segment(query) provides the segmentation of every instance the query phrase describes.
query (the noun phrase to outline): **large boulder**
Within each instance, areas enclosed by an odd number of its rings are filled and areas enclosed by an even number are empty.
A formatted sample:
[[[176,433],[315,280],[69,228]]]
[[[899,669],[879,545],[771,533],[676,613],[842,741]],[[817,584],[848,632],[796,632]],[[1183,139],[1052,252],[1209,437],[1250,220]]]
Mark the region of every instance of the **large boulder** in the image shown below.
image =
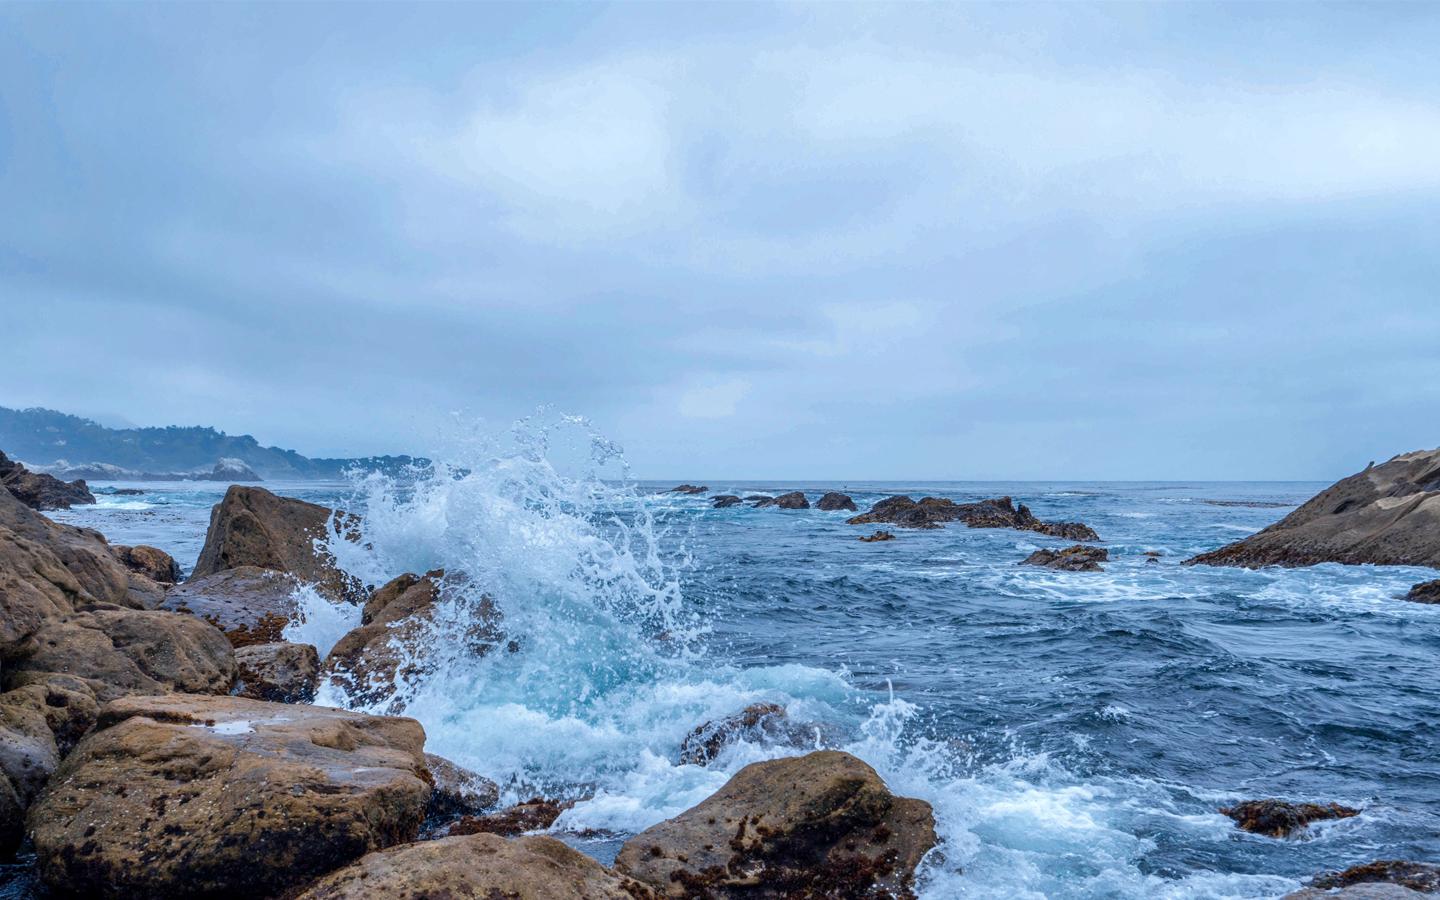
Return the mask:
[[[424,730],[412,719],[375,717],[336,709],[268,703],[240,698],[175,694],[121,699],[103,707],[97,726],[61,765],[27,817],[43,882],[59,894],[111,898],[144,896],[156,898],[274,896],[373,851],[415,839],[430,792],[423,754]]]
[[[1024,504],[1016,505],[1009,496],[970,503],[957,503],[946,498],[926,497],[917,502],[905,495],[896,495],[879,501],[866,513],[847,519],[848,524],[891,524],[907,528],[937,528],[947,522],[960,521],[972,528],[1009,528],[1034,532],[1076,541],[1099,541],[1099,537],[1093,529],[1083,523],[1067,522],[1040,522]]]
[[[313,701],[318,687],[320,662],[317,650],[313,645],[284,642],[275,642],[249,645],[237,648],[234,653],[238,673],[234,692],[236,696],[281,703],[309,703]]]
[[[1227,565],[1253,568],[1267,566],[1299,567],[1328,562],[1347,564],[1404,565],[1440,567],[1440,449],[1403,454],[1337,482],[1276,523],[1247,538],[1188,560],[1187,564]]]
[[[1219,809],[1220,813],[1232,819],[1243,830],[1276,838],[1284,838],[1307,827],[1312,822],[1348,818],[1358,815],[1359,810],[1336,804],[1294,803],[1271,798],[1262,800],[1244,801],[1233,806]]]
[[[1044,567],[1063,571],[1084,572],[1103,571],[1102,563],[1108,561],[1108,549],[1083,545],[1075,545],[1061,550],[1045,549],[1037,550],[1019,564]]]
[[[676,493],[690,495],[696,495],[708,491],[708,486],[699,486],[686,483],[665,491],[668,493]]]
[[[252,566],[289,574],[335,599],[362,599],[359,582],[338,568],[323,544],[333,535],[349,540],[358,539],[357,518],[302,500],[277,496],[263,488],[232,484],[220,503],[213,508],[205,542],[191,577],[200,578],[237,567]]]
[[[1432,604],[1440,604],[1440,580],[1418,583],[1409,590],[1404,599],[1413,602]]]
[[[514,836],[546,829],[552,826],[562,813],[574,805],[574,801],[559,801],[541,797],[533,797],[528,800],[494,812],[464,816],[450,826],[448,833],[452,836],[485,833],[506,836]]]
[[[1342,871],[1321,873],[1311,880],[1308,895],[1304,892],[1292,896],[1317,896],[1326,891],[1341,890],[1338,896],[1383,898],[1405,896],[1396,892],[1387,893],[1377,890],[1383,887],[1405,889],[1425,895],[1440,892],[1440,865],[1400,860],[1383,860],[1351,867]],[[1355,890],[1362,887],[1378,889],[1373,893],[1363,893]]]
[[[857,506],[849,495],[839,492],[832,491],[824,494],[816,504],[816,508],[822,511],[837,511],[841,510],[858,511]]]
[[[717,495],[711,498],[712,508],[718,509],[722,509],[743,504],[741,498],[735,495]]]
[[[23,813],[43,788],[63,757],[95,720],[97,706],[94,696],[84,686],[64,677],[53,676],[45,680],[26,684],[0,694],[0,814],[0,858],[10,853],[23,837]]]
[[[907,896],[917,864],[937,842],[930,805],[921,800],[895,797],[871,767],[853,756],[839,751],[818,751],[802,757],[755,763],[739,771],[720,791],[690,810],[640,833],[623,846],[616,860],[616,870],[648,884],[667,897],[762,898],[815,897],[838,898],[878,898]]]
[[[252,566],[239,567],[192,578],[167,590],[161,608],[194,614],[223,630],[236,646],[280,641],[284,628],[297,613],[298,603],[295,594],[301,583],[292,576],[278,571]]]
[[[6,490],[24,504],[34,510],[68,509],[73,505],[94,504],[96,501],[83,479],[67,483],[49,474],[32,472],[18,462],[10,460],[0,451],[0,490]]]
[[[475,834],[395,847],[366,855],[351,865],[325,877],[300,895],[299,900],[429,900],[474,898],[478,900],[644,900],[651,892],[554,838],[539,836],[508,840],[491,834]]]
[[[753,504],[755,508],[760,508],[772,506],[783,509],[797,510],[802,509],[809,509],[810,505],[804,493],[800,491],[794,491],[770,498],[765,498],[757,501]]]
[[[499,798],[499,788],[496,783],[438,755],[426,753],[425,759],[434,784],[427,812],[427,819],[436,820],[449,819],[464,815],[475,815],[495,805]]]
[[[782,705],[770,702],[756,702],[731,715],[705,722],[693,729],[682,742],[680,750],[680,763],[705,766],[713,761],[726,747],[743,740],[780,745],[801,746],[808,738],[813,744],[815,727],[793,722]]]
[[[145,545],[126,546],[122,545],[110,545],[111,553],[130,570],[140,574],[159,584],[172,585],[181,579],[181,568],[171,555],[160,549]]]
[[[26,674],[57,674],[77,678],[103,702],[129,694],[157,694],[175,690],[196,693],[228,693],[237,675],[233,649],[223,635],[211,625],[192,616],[172,612],[135,610],[112,606],[98,607],[63,620],[48,623],[29,638],[4,674],[7,686]]]

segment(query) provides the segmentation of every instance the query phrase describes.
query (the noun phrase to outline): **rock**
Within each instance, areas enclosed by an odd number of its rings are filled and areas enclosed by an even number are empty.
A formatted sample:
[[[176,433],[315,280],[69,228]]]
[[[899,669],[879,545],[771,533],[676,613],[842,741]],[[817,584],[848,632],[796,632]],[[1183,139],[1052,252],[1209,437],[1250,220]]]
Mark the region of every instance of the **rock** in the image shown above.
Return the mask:
[[[198,618],[177,613],[106,607],[79,613],[69,619],[45,624],[26,643],[6,674],[7,684],[22,673],[46,673],[74,676],[103,702],[129,694],[158,694],[173,690],[195,693],[228,693],[237,675],[232,646],[216,628]]]
[[[873,534],[866,536],[862,536],[858,539],[863,542],[879,542],[895,540],[895,534],[884,530],[876,530]]]
[[[1103,571],[1100,563],[1108,561],[1108,549],[1081,545],[1075,545],[1061,550],[1041,549],[1036,551],[1019,564],[1026,565],[1040,566],[1064,571],[1081,572]]]
[[[237,696],[279,703],[294,703],[307,704],[313,701],[318,687],[320,662],[317,650],[313,645],[284,642],[275,642],[249,645],[237,648],[234,654],[238,673],[234,692]]]
[[[475,815],[495,805],[499,798],[499,789],[496,783],[435,754],[425,753],[425,760],[433,781],[433,789],[427,809],[427,819],[446,819],[464,815]]]
[[[1333,891],[1308,888],[1285,895],[1284,900],[1423,900],[1434,895],[1412,890],[1398,885],[1381,883],[1357,884],[1356,885]]]
[[[128,697],[103,707],[98,724],[62,764],[27,817],[43,881],[56,893],[97,897],[274,896],[376,850],[415,839],[430,792],[423,756],[424,732],[410,719],[373,717],[337,709],[267,703],[239,698],[174,694],[157,697]]]
[[[771,498],[767,497],[754,503],[754,508],[760,508],[772,506],[784,509],[809,509],[810,505],[803,492],[794,491]]]
[[[332,534],[351,540],[358,540],[357,518],[297,499],[280,497],[259,487],[232,485],[212,513],[206,540],[191,576],[199,579],[228,569],[250,566],[282,572],[315,587],[331,599],[363,600],[363,589],[356,580],[339,569],[321,544]]]
[[[0,704],[13,703],[24,703],[43,714],[61,756],[66,755],[95,723],[98,717],[99,703],[93,690],[83,679],[59,673],[21,672],[7,676],[11,689],[0,696]]]
[[[119,545],[110,545],[111,552],[122,564],[132,571],[142,575],[159,584],[173,585],[181,579],[181,571],[179,565],[169,554],[160,549],[144,545],[129,546]]]
[[[643,900],[650,892],[552,837],[537,836],[508,840],[486,833],[404,845],[369,854],[351,865],[327,876],[300,895],[299,900],[433,900],[471,898],[478,900]]]
[[[871,767],[853,756],[837,751],[819,751],[800,757],[757,763],[744,767],[721,790],[687,812],[644,831],[624,844],[616,860],[616,870],[648,884],[667,897],[764,898],[813,897],[838,898],[907,897],[916,864],[937,843],[931,806],[920,800],[894,797]]]
[[[81,685],[70,684],[62,677],[54,677],[51,684],[40,682],[23,685],[0,695],[0,812],[11,818],[0,821],[0,859],[10,853],[21,838],[24,811],[34,800],[79,736],[93,724],[97,707],[94,696]]]
[[[868,513],[850,518],[847,524],[892,524],[908,528],[935,528],[946,522],[961,521],[971,528],[1009,528],[1035,532],[1076,541],[1098,541],[1099,537],[1092,529],[1081,523],[1047,523],[1036,519],[1026,505],[1016,507],[1011,498],[1004,497],[971,503],[959,504],[944,498],[927,497],[917,502],[905,495],[897,495],[877,502]]]
[[[295,578],[285,573],[253,566],[242,566],[203,576],[194,577],[168,590],[162,603],[164,609],[190,613],[204,619],[223,631],[236,647],[281,641],[283,629],[296,614],[298,609],[295,592],[301,585]]]
[[[1418,584],[1412,587],[1403,599],[1413,602],[1434,604],[1440,602],[1440,580],[1436,580]]]
[[[1316,821],[1350,818],[1359,814],[1359,810],[1335,804],[1292,803],[1275,799],[1244,801],[1231,807],[1221,808],[1220,812],[1235,821],[1242,830],[1277,838],[1284,838]]]
[[[69,509],[72,505],[95,504],[96,500],[89,490],[84,480],[78,480],[67,483],[51,475],[29,471],[24,465],[8,459],[4,453],[0,451],[0,485],[22,503],[34,510]]]
[[[263,480],[245,461],[235,458],[221,457],[209,473],[195,476],[199,480],[238,482],[259,482]]]
[[[704,766],[714,760],[725,747],[741,739],[798,745],[807,737],[802,726],[797,726],[790,722],[786,709],[779,704],[762,702],[749,705],[739,712],[717,720],[706,722],[695,728],[683,741],[680,750],[680,763]]]
[[[552,800],[536,797],[527,801],[493,813],[475,816],[465,816],[451,826],[449,832],[451,836],[487,833],[505,836],[512,836],[549,828],[563,811],[573,806],[573,802]]]
[[[700,486],[692,485],[687,483],[678,486],[667,491],[667,493],[677,493],[691,495],[704,493],[709,490],[708,486]]]
[[[448,581],[443,569],[422,576],[406,573],[374,591],[362,614],[362,625],[341,638],[327,656],[322,667],[322,677],[344,692],[352,703],[371,706],[393,700],[397,686],[413,682],[431,671],[433,656],[412,651],[437,637],[434,622],[443,584],[451,584],[449,600],[457,606],[454,612],[455,630],[443,636],[449,650],[482,657],[503,641],[498,610],[489,596],[477,596],[462,580]]]
[[[721,509],[741,504],[742,501],[740,497],[733,495],[718,495],[711,498],[712,508]]]
[[[1433,864],[1398,860],[1384,860],[1356,866],[1337,872],[1322,873],[1311,880],[1309,887],[1315,892],[1362,885],[1393,885],[1426,894],[1440,892],[1440,866]]]
[[[1404,565],[1440,567],[1440,449],[1404,454],[1337,482],[1277,522],[1250,537],[1187,560],[1186,564],[1226,565],[1253,568],[1267,566],[1299,567],[1328,562],[1347,564]]]
[[[843,493],[833,491],[825,493],[817,503],[816,508],[823,511],[836,511],[840,510],[859,511],[851,497]]]
[[[767,501],[773,501],[773,497],[769,495],[754,494],[744,497],[744,502],[753,504],[757,506]]]

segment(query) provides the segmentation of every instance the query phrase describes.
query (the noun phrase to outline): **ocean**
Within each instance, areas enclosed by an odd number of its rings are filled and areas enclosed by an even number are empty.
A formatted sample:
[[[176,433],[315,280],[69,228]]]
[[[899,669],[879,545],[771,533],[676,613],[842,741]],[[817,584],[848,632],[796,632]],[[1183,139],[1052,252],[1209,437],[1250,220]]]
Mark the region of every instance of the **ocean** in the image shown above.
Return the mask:
[[[431,749],[498,781],[511,801],[542,793],[579,800],[556,824],[557,835],[607,863],[627,836],[698,803],[744,764],[806,749],[741,741],[706,768],[678,763],[678,746],[693,727],[761,700],[782,703],[817,745],[845,748],[875,766],[895,791],[932,802],[944,844],[923,865],[919,887],[923,898],[1278,898],[1316,872],[1384,858],[1440,858],[1440,694],[1433,681],[1440,640],[1440,609],[1399,599],[1431,570],[1335,566],[1263,571],[1181,566],[1182,559],[1259,530],[1323,488],[1320,482],[783,482],[709,480],[706,497],[662,493],[668,483],[629,482],[613,448],[596,439],[590,462],[570,469],[553,459],[548,440],[525,440],[507,450],[464,448],[437,477],[417,485],[374,476],[341,483],[265,483],[269,490],[363,513],[364,544],[336,547],[342,564],[374,585],[404,571],[461,570],[495,599],[519,651],[476,658],[456,652],[444,632],[420,649],[425,675],[400,687],[401,711],[423,722]],[[950,525],[930,532],[892,528],[896,541],[863,543],[847,512],[711,507],[708,494],[848,492],[862,509],[893,493],[972,500],[1011,495],[1045,520],[1082,521],[1097,529],[1112,558],[1101,573],[1069,573],[1016,565],[1035,549],[1070,543],[1031,533]],[[94,484],[100,503],[54,516],[98,529],[114,543],[151,543],[191,567],[223,484]],[[1243,833],[1216,810],[1233,801],[1274,796],[1354,805],[1364,812],[1284,841]],[[310,595],[287,636],[329,648],[359,615]],[[346,703],[329,691],[318,702]]]

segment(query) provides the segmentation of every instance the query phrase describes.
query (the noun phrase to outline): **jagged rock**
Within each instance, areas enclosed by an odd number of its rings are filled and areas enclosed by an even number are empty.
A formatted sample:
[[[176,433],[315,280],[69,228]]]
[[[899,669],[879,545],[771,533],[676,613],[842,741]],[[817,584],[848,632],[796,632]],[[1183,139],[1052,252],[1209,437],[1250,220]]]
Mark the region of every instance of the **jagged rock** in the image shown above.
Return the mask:
[[[761,508],[773,506],[783,509],[809,509],[810,505],[803,492],[794,491],[771,498],[767,497],[754,502],[754,508]]]
[[[194,577],[168,590],[161,608],[190,613],[204,619],[223,631],[236,647],[281,641],[283,629],[299,610],[294,594],[301,584],[289,574],[253,566],[241,566],[204,576]]]
[[[644,900],[650,892],[552,837],[536,836],[507,840],[487,833],[405,845],[365,855],[358,861],[325,877],[300,895],[299,900],[431,900],[471,898],[483,900]]]
[[[424,730],[412,719],[374,717],[337,709],[267,703],[240,698],[174,694],[155,697],[127,697],[103,707],[98,724],[62,764],[27,816],[43,881],[56,893],[94,897],[275,896],[372,851],[415,839],[430,792],[423,756]]]
[[[425,753],[426,763],[433,780],[433,789],[427,810],[427,819],[445,819],[465,815],[475,815],[495,805],[499,798],[499,789],[496,783],[438,755]]]
[[[358,540],[357,518],[297,499],[281,497],[259,487],[233,485],[212,512],[206,540],[192,574],[192,580],[246,565],[286,573],[335,599],[363,600],[363,589],[356,580],[338,568],[321,544],[331,533],[349,540]]]
[[[181,571],[177,562],[166,552],[157,548],[145,545],[128,546],[122,545],[110,545],[111,551],[118,560],[130,570],[146,577],[158,584],[174,585],[181,579]]]
[[[513,836],[529,832],[542,830],[550,827],[562,812],[574,805],[572,801],[557,801],[535,796],[529,800],[495,812],[476,816],[463,816],[448,829],[451,836],[487,833],[505,836]]]
[[[7,673],[6,681],[10,689],[4,694],[0,694],[0,703],[19,702],[42,712],[61,756],[66,755],[94,724],[98,718],[99,703],[93,690],[84,680],[71,675],[39,672]]]
[[[721,509],[739,505],[743,502],[740,497],[733,495],[718,495],[711,498],[712,507],[716,509]]]
[[[30,805],[82,733],[95,723],[97,705],[94,696],[80,682],[60,676],[50,676],[46,679],[22,685],[0,694],[0,814],[0,858],[9,853],[20,840],[25,809]]]
[[[779,704],[762,702],[749,705],[739,712],[723,718],[706,722],[695,728],[682,742],[680,750],[680,761],[685,764],[706,765],[715,759],[725,747],[742,739],[755,740],[799,746],[814,733],[806,734],[806,727],[790,721],[786,709]]]
[[[868,512],[848,519],[848,524],[891,524],[908,528],[935,528],[946,522],[960,521],[972,528],[1011,528],[1079,541],[1098,541],[1099,537],[1092,529],[1081,523],[1046,523],[1035,518],[1027,506],[1021,504],[1017,508],[1009,496],[960,505],[946,498],[926,497],[917,502],[904,495],[896,495],[877,502]]]
[[[1337,889],[1347,889],[1363,885],[1391,885],[1426,894],[1440,892],[1440,866],[1432,864],[1398,860],[1383,860],[1348,868],[1342,871],[1322,873],[1311,880],[1309,888],[1316,892]]]
[[[774,501],[773,497],[769,495],[753,494],[743,498],[744,502],[757,506],[767,501]]]
[[[700,494],[709,490],[708,486],[700,486],[692,485],[687,483],[678,486],[667,491],[667,493],[677,493],[691,495]]]
[[[1103,571],[1100,563],[1108,561],[1108,549],[1081,545],[1076,545],[1062,550],[1040,549],[1030,555],[1020,564],[1045,567],[1065,571],[1082,572]]]
[[[840,510],[857,511],[858,509],[851,497],[846,494],[832,491],[825,493],[817,503],[816,508],[822,511],[836,511]]]
[[[893,533],[883,530],[878,530],[872,534],[867,536],[862,536],[858,539],[862,542],[876,542],[891,541],[897,539]]]
[[[227,693],[236,678],[236,666],[232,646],[216,628],[198,618],[177,613],[126,609],[119,607],[99,607],[62,621],[47,623],[27,641],[6,673],[7,684],[23,673],[49,673],[72,676],[83,682],[102,702],[129,694],[156,694],[174,690],[196,693]]]
[[[318,687],[320,662],[317,650],[313,645],[284,642],[246,645],[234,650],[238,674],[234,692],[237,696],[280,703],[311,703]]]
[[[1283,838],[1307,827],[1311,822],[1347,818],[1359,815],[1359,810],[1335,804],[1292,803],[1276,799],[1266,799],[1241,802],[1233,806],[1220,809],[1221,814],[1233,819],[1242,830],[1277,838]]]
[[[1250,537],[1187,560],[1186,564],[1228,565],[1253,568],[1267,566],[1299,567],[1328,562],[1347,564],[1404,565],[1440,567],[1440,449],[1403,454],[1337,482],[1277,522]]]
[[[1403,599],[1413,602],[1435,604],[1440,602],[1440,580],[1419,583],[1412,587]]]
[[[0,489],[6,490],[22,503],[35,510],[69,509],[72,505],[95,504],[96,500],[89,490],[84,480],[78,480],[67,483],[51,475],[29,471],[24,465],[8,459],[4,453],[0,451]]]
[[[687,812],[644,831],[625,843],[616,860],[616,870],[648,884],[667,897],[764,898],[771,900],[790,897],[879,898],[907,896],[916,865],[936,842],[932,811],[925,801],[895,797],[871,768],[856,757],[837,751],[818,751],[802,757],[755,763],[739,771],[720,791]]]

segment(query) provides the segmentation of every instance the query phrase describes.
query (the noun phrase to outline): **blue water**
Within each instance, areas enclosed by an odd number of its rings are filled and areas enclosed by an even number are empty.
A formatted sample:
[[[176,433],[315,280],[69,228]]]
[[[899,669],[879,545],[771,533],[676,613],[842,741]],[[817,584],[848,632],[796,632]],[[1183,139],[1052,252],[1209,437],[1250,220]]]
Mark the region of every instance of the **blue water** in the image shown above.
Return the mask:
[[[433,685],[414,686],[405,711],[424,722],[433,748],[500,780],[517,796],[537,788],[585,798],[556,825],[579,846],[607,860],[623,837],[697,802],[746,762],[799,750],[741,744],[707,769],[677,764],[674,750],[690,727],[760,698],[784,702],[794,718],[818,723],[821,743],[845,747],[872,762],[896,789],[933,802],[945,844],[927,863],[921,883],[926,897],[1277,897],[1316,872],[1380,858],[1440,858],[1440,697],[1433,680],[1440,643],[1440,609],[1399,600],[1412,583],[1436,577],[1432,570],[1336,566],[1262,571],[1180,566],[1182,559],[1259,530],[1325,486],[1317,483],[709,483],[712,493],[846,490],[863,509],[894,492],[969,500],[1011,495],[1046,520],[1084,521],[1099,532],[1112,558],[1103,573],[1064,573],[1015,565],[1036,548],[1068,544],[1032,533],[950,526],[929,532],[894,529],[898,540],[867,545],[843,513],[711,507],[707,498],[654,493],[670,484],[567,492],[507,469],[502,476],[468,476],[421,498],[353,485],[269,484],[271,490],[368,512],[375,573],[440,564],[483,573],[526,649],[512,658],[446,664]],[[154,543],[192,565],[220,486],[146,484],[143,497],[101,497],[102,505],[56,516],[100,529],[117,543]],[[1314,827],[1301,839],[1277,840],[1241,833],[1215,811],[1230,801],[1270,796],[1345,803],[1365,810],[1355,819]],[[316,619],[307,638],[322,643],[349,625]]]

